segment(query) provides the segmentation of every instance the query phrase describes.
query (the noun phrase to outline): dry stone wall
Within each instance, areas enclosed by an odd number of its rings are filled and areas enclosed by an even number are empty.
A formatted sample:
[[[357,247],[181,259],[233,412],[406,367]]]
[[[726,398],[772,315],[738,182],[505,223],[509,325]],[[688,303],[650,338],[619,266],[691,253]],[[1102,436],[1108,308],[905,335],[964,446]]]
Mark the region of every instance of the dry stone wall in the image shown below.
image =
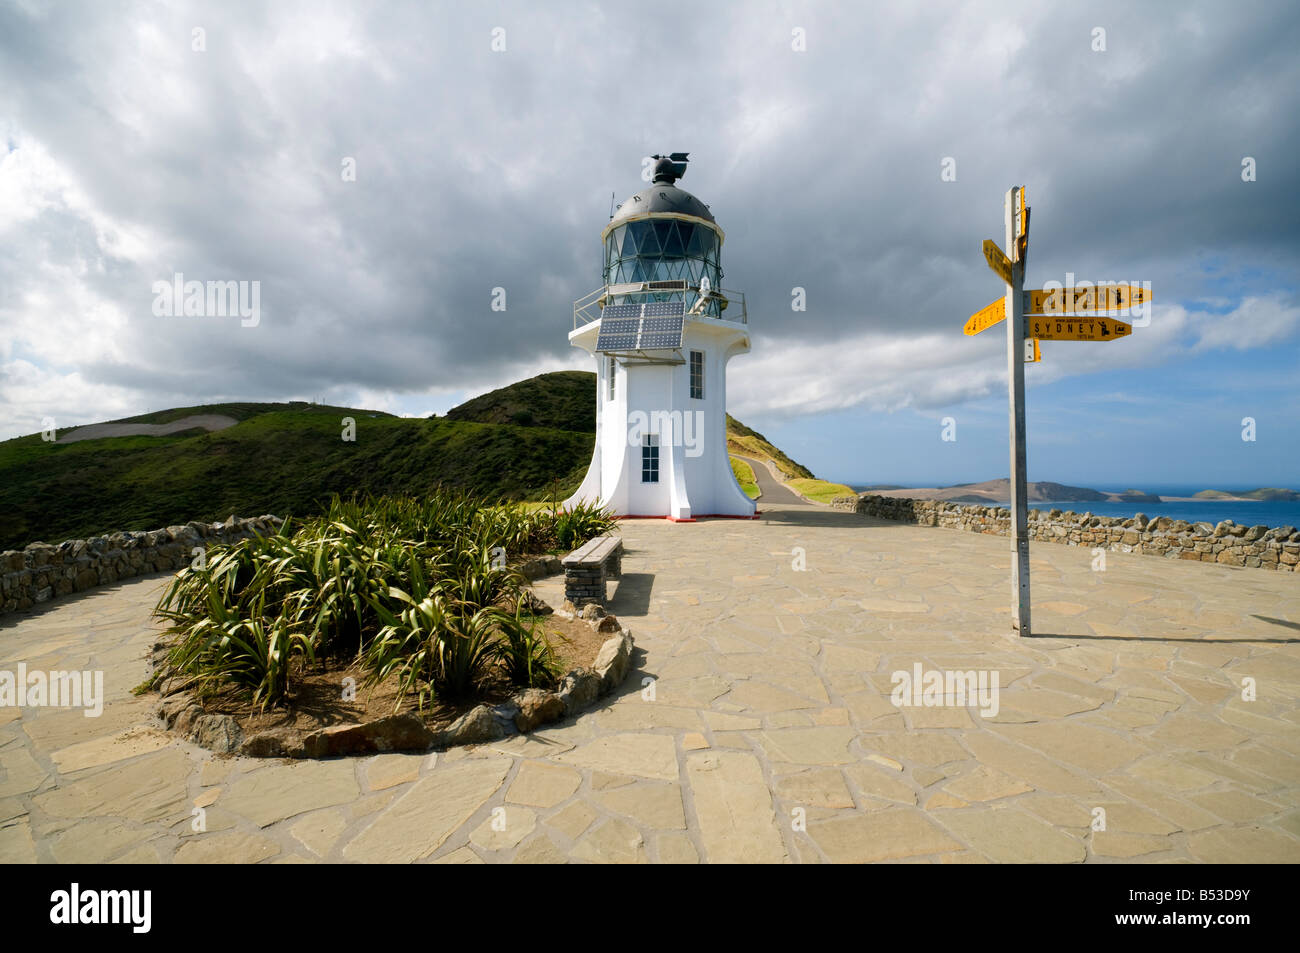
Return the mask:
[[[1300,534],[1295,527],[1240,526],[1229,520],[1214,524],[1159,517],[1152,520],[1142,513],[1127,519],[1057,510],[1029,510],[1029,531],[1031,540],[1123,552],[1295,572],[1300,564]],[[989,534],[1010,535],[1010,510],[993,506],[864,495],[834,499],[832,506],[875,518]]]
[[[278,516],[267,515],[239,520],[233,516],[223,523],[192,522],[152,531],[126,531],[84,539],[69,540],[56,545],[36,542],[23,549],[0,552],[0,613],[21,610],[56,598],[120,580],[156,572],[180,570],[195,558],[194,550],[218,543],[228,543],[277,530],[283,521]]]

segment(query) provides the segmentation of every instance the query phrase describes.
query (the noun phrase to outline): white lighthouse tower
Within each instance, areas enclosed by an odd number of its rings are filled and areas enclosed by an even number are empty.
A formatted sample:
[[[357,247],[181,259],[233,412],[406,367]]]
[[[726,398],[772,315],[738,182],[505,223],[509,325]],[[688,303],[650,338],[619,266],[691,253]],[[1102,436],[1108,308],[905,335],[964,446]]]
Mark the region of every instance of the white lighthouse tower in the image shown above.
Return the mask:
[[[744,296],[721,288],[723,232],[704,203],[673,184],[685,174],[687,153],[655,157],[653,184],[622,202],[602,233],[604,251],[603,286],[576,302],[570,342],[594,355],[598,382],[596,440],[591,465],[580,487],[566,503],[596,503],[621,516],[661,517],[681,521],[703,516],[754,517],[757,505],[740,490],[728,460],[725,425],[727,361],[750,349]]]

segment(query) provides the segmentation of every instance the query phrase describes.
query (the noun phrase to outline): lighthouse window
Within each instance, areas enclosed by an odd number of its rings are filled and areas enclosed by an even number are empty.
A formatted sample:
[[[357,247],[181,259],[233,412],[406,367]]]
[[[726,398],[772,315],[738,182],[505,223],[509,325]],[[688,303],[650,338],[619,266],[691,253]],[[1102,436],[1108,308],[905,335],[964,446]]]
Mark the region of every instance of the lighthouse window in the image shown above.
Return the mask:
[[[608,368],[607,372],[608,384],[608,400],[615,400],[616,386],[616,359],[611,356],[608,360]]]
[[[704,399],[704,352],[692,350],[690,354],[690,377],[689,384],[691,399]]]
[[[641,478],[643,483],[659,483],[659,436],[655,434],[645,434],[642,439],[642,471]]]

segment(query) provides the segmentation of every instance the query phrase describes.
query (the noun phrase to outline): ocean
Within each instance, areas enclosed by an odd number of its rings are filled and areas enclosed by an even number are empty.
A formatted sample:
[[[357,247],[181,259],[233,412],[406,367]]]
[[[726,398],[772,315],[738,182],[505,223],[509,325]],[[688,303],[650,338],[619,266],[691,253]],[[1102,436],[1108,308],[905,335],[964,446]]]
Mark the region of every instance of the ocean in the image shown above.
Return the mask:
[[[1057,509],[1110,517],[1129,518],[1140,512],[1153,519],[1161,516],[1193,522],[1202,521],[1214,524],[1227,519],[1244,526],[1265,525],[1270,527],[1300,526],[1300,502],[1279,502],[1267,501],[1233,502],[1206,500],[1189,502],[1137,503],[1114,503],[1099,501],[1034,502],[1029,505],[1034,509],[1045,510]],[[1190,496],[1202,489],[1211,488],[1240,492],[1243,488],[1192,486],[1177,486],[1152,487],[1137,485],[1137,489],[1160,496]],[[1090,487],[1105,492],[1121,492],[1129,486],[1108,485]]]

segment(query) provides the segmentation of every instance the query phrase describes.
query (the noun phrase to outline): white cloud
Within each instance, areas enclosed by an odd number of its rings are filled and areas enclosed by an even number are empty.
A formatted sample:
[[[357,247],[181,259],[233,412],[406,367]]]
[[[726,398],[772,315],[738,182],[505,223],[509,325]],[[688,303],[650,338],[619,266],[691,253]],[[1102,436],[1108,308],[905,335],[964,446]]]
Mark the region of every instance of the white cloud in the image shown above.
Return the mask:
[[[1226,314],[1193,313],[1193,323],[1199,334],[1195,349],[1228,348],[1243,350],[1269,345],[1286,338],[1300,329],[1300,307],[1289,303],[1290,298],[1279,292],[1262,297],[1252,296],[1244,298],[1234,310]]]

